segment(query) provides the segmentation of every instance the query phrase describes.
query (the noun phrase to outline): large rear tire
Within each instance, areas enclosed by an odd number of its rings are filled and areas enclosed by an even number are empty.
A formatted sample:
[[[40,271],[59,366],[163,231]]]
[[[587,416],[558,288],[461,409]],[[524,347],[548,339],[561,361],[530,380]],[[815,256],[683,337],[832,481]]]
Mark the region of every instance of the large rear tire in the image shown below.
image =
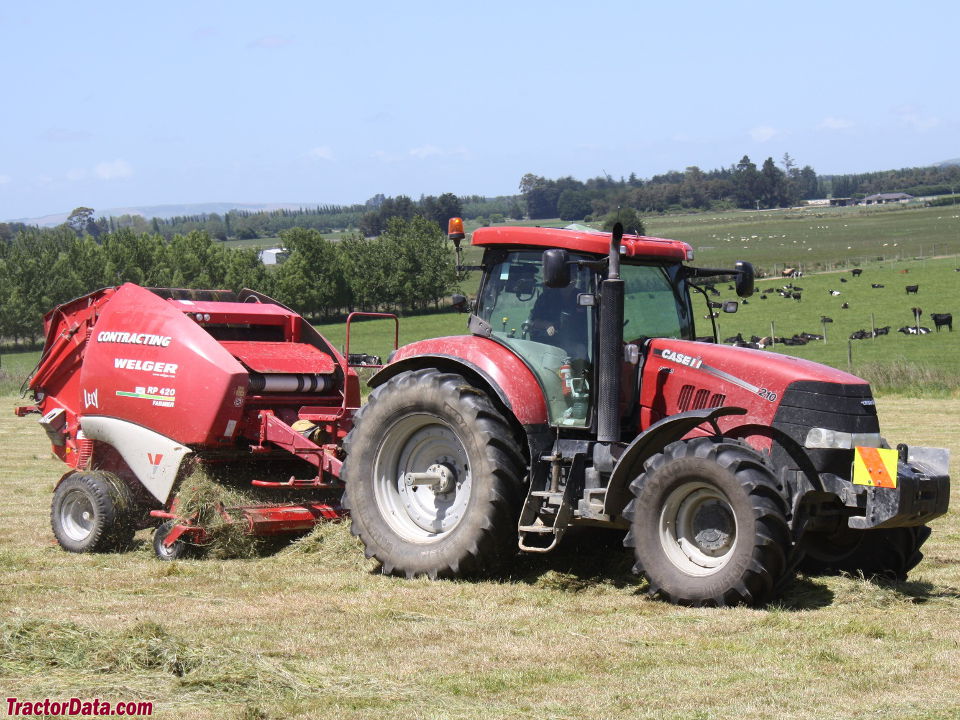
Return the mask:
[[[633,546],[637,562],[634,570],[649,580],[649,593],[675,603],[698,606],[757,605],[771,600],[789,571],[791,544],[785,503],[777,489],[775,478],[763,459],[747,445],[736,441],[702,437],[673,443],[647,461],[643,473],[630,485],[636,497],[623,512],[631,521],[631,530],[624,543]]]
[[[344,503],[351,513],[352,531],[365,545],[367,555],[380,561],[384,573],[407,576],[452,577],[495,572],[516,552],[518,516],[522,500],[521,483],[525,474],[523,456],[511,426],[486,395],[461,376],[432,369],[403,372],[373,391],[344,442],[347,457],[343,472],[347,488]],[[428,484],[407,484],[408,473],[419,473],[436,478]]]
[[[124,482],[114,475],[103,471],[74,472],[61,481],[54,492],[51,509],[51,526],[57,541],[64,550],[77,553],[94,552],[105,552],[126,549],[132,543],[136,522],[135,505],[131,491]]]
[[[906,580],[907,574],[924,558],[920,549],[931,533],[930,527],[922,526],[867,530],[852,529],[844,524],[832,533],[809,533],[803,540],[805,554],[800,566],[800,571],[813,575],[834,574],[844,572],[867,577],[883,577],[898,581]]]

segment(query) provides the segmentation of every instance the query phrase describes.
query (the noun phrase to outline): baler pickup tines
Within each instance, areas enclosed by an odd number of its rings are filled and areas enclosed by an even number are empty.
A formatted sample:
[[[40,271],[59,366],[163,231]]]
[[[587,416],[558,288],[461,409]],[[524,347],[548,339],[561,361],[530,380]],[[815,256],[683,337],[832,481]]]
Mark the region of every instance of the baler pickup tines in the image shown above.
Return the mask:
[[[307,532],[320,522],[342,520],[347,512],[337,504],[314,502],[290,505],[258,505],[226,507],[217,502],[215,509],[224,524],[240,524],[244,534],[259,537],[269,537],[279,535]],[[205,526],[200,523],[198,514],[185,517],[163,510],[152,510],[150,516],[170,522],[169,528],[158,541],[159,545],[167,549],[167,554],[158,550],[158,556],[162,559],[176,559],[182,553],[170,551],[179,543],[199,547],[212,545],[213,539]]]

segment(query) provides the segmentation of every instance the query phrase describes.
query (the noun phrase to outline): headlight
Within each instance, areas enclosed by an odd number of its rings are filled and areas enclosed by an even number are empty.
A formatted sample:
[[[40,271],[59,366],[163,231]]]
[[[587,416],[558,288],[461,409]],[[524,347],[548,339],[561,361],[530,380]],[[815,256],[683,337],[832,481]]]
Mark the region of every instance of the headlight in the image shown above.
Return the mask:
[[[852,449],[856,447],[872,447],[877,448],[881,447],[881,437],[879,433],[850,433],[823,428],[815,428],[809,430],[804,444],[805,448],[818,449]]]

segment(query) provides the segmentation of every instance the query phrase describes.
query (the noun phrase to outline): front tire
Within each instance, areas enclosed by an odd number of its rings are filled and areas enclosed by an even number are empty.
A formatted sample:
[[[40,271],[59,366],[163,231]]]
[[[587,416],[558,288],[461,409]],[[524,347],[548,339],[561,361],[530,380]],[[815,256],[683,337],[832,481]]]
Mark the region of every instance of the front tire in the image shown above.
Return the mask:
[[[788,573],[791,544],[784,501],[777,489],[775,478],[761,457],[745,443],[704,437],[673,443],[647,461],[642,475],[630,486],[636,496],[623,513],[633,521],[625,543],[634,546],[637,563],[634,569],[649,580],[649,593],[678,604],[723,606],[741,604],[758,605],[771,599]]]
[[[381,562],[384,573],[407,576],[452,577],[495,572],[516,549],[518,516],[522,499],[521,486],[525,463],[511,426],[486,395],[461,376],[432,369],[403,372],[373,391],[364,408],[356,415],[354,427],[343,443],[348,456],[342,473],[348,490],[343,503],[351,512],[352,532],[364,542],[367,555]],[[408,473],[430,474],[438,479],[430,484],[407,485]]]
[[[74,472],[61,481],[55,490],[51,507],[51,526],[57,541],[64,550],[77,553],[114,551],[127,548],[131,544],[135,530],[135,505],[132,494],[126,484],[115,475],[101,471]]]

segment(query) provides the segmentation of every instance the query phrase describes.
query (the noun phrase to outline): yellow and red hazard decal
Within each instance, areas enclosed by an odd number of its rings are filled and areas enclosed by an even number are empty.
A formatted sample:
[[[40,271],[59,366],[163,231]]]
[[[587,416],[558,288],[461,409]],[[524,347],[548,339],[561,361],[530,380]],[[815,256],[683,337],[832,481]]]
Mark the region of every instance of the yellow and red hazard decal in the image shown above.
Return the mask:
[[[889,488],[897,488],[898,451],[894,449],[856,447],[853,468],[853,484]]]

